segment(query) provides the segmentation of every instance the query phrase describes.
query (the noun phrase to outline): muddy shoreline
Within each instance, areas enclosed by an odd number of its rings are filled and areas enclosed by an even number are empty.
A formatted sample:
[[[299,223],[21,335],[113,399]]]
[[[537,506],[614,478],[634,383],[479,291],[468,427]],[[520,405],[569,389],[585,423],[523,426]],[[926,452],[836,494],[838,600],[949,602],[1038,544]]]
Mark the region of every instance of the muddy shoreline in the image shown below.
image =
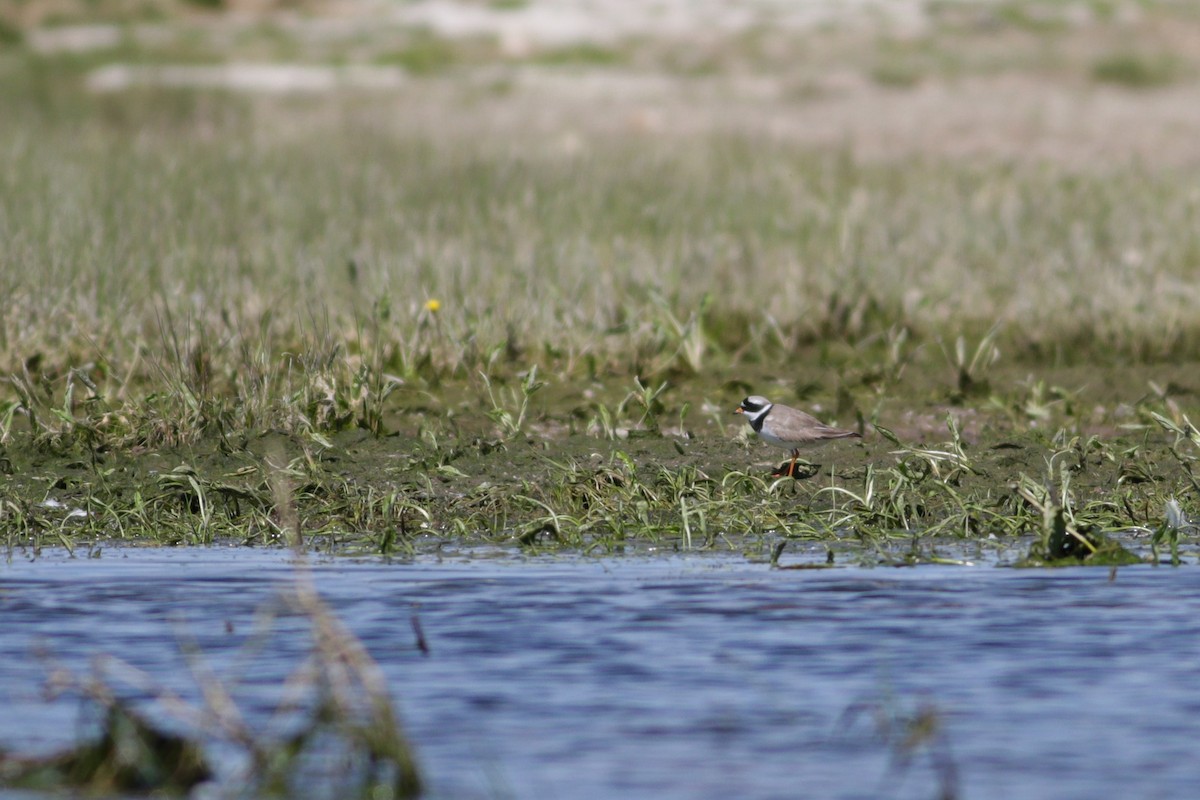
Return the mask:
[[[795,481],[773,476],[784,454],[753,439],[729,410],[736,400],[704,400],[682,406],[699,381],[665,389],[662,407],[648,420],[629,410],[607,429],[598,429],[594,410],[604,403],[561,386],[539,397],[521,431],[502,431],[471,386],[442,385],[435,406],[429,393],[398,393],[378,435],[357,426],[329,432],[237,431],[176,445],[90,446],[86,432],[57,437],[15,433],[2,449],[6,481],[3,528],[9,544],[115,541],[185,544],[232,540],[252,545],[287,545],[297,531],[309,546],[390,554],[440,541],[460,545],[503,543],[529,547],[607,552],[638,543],[681,548],[740,548],[762,555],[778,541],[892,543],[944,537],[979,542],[1040,533],[1044,514],[1031,506],[1030,493],[1059,505],[1081,528],[1149,534],[1163,526],[1166,503],[1178,497],[1186,509],[1197,487],[1192,471],[1197,444],[1168,425],[1187,426],[1182,410],[1195,398],[1163,371],[1137,370],[1142,385],[1171,386],[1172,396],[1117,402],[1133,372],[1117,367],[1109,374],[1093,369],[1088,387],[1035,408],[1027,395],[1006,399],[996,386],[1011,385],[1011,375],[996,373],[988,396],[951,403],[952,387],[932,385],[882,397],[860,443],[838,442],[806,455],[812,463]],[[835,414],[836,399],[819,391],[799,404],[849,425],[862,415],[866,394]],[[721,397],[735,398],[740,382],[721,389]]]

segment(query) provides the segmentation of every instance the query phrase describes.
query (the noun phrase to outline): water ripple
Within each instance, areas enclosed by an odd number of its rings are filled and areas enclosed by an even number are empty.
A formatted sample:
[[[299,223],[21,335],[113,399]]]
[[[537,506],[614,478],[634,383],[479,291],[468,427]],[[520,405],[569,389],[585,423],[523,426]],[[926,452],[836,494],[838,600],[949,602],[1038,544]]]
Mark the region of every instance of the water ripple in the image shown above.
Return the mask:
[[[936,793],[940,773],[919,752],[902,774],[876,724],[928,705],[939,712],[964,795],[974,798],[1192,797],[1200,775],[1190,744],[1200,733],[1200,570],[1130,568],[1112,583],[1104,570],[1029,571],[946,567],[773,571],[729,555],[624,560],[532,559],[384,562],[327,560],[312,566],[319,589],[383,665],[438,798],[475,798],[508,792],[517,797],[842,798],[927,797]],[[69,740],[76,707],[46,706],[38,695],[45,668],[32,654],[40,647],[78,670],[98,651],[120,654],[187,696],[196,696],[175,641],[181,632],[198,642],[226,674],[235,669],[259,614],[293,572],[286,554],[215,549],[110,553],[92,561],[52,557],[0,566],[0,708],[0,746],[49,747]],[[283,616],[274,623],[278,634],[240,672],[239,700],[262,716],[279,697],[279,683],[305,653],[304,625]],[[411,628],[416,615],[431,651],[422,656]]]

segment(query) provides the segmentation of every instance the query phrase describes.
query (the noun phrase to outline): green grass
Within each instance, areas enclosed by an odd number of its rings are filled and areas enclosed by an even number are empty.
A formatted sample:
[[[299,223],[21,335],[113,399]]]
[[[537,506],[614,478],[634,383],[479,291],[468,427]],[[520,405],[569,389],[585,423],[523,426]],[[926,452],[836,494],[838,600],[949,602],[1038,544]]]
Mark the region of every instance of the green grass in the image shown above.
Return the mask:
[[[429,31],[417,30],[412,33],[401,48],[383,53],[376,58],[377,63],[398,65],[403,67],[414,75],[425,76],[444,72],[458,63],[462,55],[455,43]]]
[[[532,60],[536,63],[551,65],[609,66],[620,64],[626,60],[626,56],[622,51],[609,47],[586,43],[570,46],[558,47],[537,53]]]
[[[1099,82],[1115,84],[1133,88],[1149,88],[1165,86],[1179,80],[1184,74],[1184,67],[1180,60],[1168,54],[1146,54],[1130,52],[1122,52],[1106,56],[1098,60],[1093,64],[1091,72],[1093,79]]]
[[[161,388],[178,355],[166,335],[187,333],[179,347],[204,360],[208,386],[223,391],[243,377],[246,358],[261,355],[274,365],[306,339],[328,336],[348,367],[374,352],[382,368],[399,375],[473,375],[497,357],[577,372],[589,363],[630,374],[646,369],[721,367],[727,371],[821,342],[859,346],[900,325],[918,344],[1000,325],[1000,345],[1010,358],[1060,352],[1059,361],[1200,357],[1191,271],[1200,249],[1193,170],[1159,173],[1136,166],[1087,176],[1048,167],[930,163],[880,164],[737,139],[694,142],[687,148],[617,140],[575,158],[545,153],[537,142],[496,152],[450,136],[437,143],[379,131],[372,109],[350,104],[303,137],[286,136],[288,106],[276,108],[275,135],[264,131],[245,101],[189,93],[153,92],[98,100],[91,112],[51,112],[81,122],[69,125],[34,114],[10,116],[3,125],[6,171],[0,179],[0,206],[8,245],[3,279],[7,309],[0,334],[0,373],[18,373],[35,360],[38,373],[59,381],[81,364],[128,395]],[[690,317],[695,340],[687,357],[671,358]],[[435,314],[423,310],[431,297],[442,305]]]
[[[950,414],[944,433],[917,442],[895,435],[881,423],[865,444],[826,449],[806,479],[773,478],[757,463],[766,455],[708,434],[693,439],[632,427],[614,442],[581,432],[549,440],[527,432],[491,439],[437,417],[419,413],[421,434],[377,437],[362,429],[333,434],[303,428],[290,433],[212,432],[194,444],[114,447],[79,422],[31,441],[19,436],[8,444],[6,497],[0,504],[0,526],[10,547],[81,546],[95,542],[186,544],[300,545],[330,552],[411,553],[441,544],[511,543],[530,549],[567,548],[587,553],[618,553],[628,548],[727,549],[763,556],[780,542],[823,542],[872,561],[920,563],[929,559],[925,542],[1032,543],[1028,563],[1134,563],[1162,549],[1178,564],[1194,555],[1195,532],[1183,507],[1194,508],[1199,435],[1190,423],[1177,424],[1147,407],[1136,434],[1126,436],[1008,430],[968,442]],[[1132,554],[1119,545],[1134,530],[1151,537],[1149,554]],[[541,413],[538,422],[561,417],[561,412]],[[633,425],[635,409],[621,423]]]
[[[10,543],[150,538],[162,542],[283,542],[294,527],[330,544],[399,551],[426,534],[613,550],[627,538],[697,547],[792,538],[1016,535],[1045,530],[1021,489],[1027,480],[1063,487],[1062,459],[1095,472],[1069,507],[1082,529],[1158,528],[1172,498],[1191,509],[1195,487],[1186,416],[1196,417],[1197,389],[1169,365],[1200,361],[1194,269],[1200,254],[1196,166],[1106,163],[1082,169],[1048,160],[858,157],[848,149],[804,147],[751,131],[701,134],[611,126],[605,112],[483,136],[474,105],[509,101],[445,87],[462,54],[432,37],[413,70],[440,76],[414,85],[400,107],[375,95],[263,97],[149,88],[93,97],[79,88],[88,70],[110,59],[152,63],[160,54],[129,44],[108,53],[53,57],[0,51],[0,159],[0,377],[0,465],[12,477],[0,520]],[[880,425],[879,452],[843,452],[811,484],[774,483],[750,465],[766,457],[735,442],[726,411],[751,390],[811,406],[846,424]],[[880,63],[917,64],[922,83],[967,69],[953,43],[920,41],[887,49]],[[763,34],[756,59],[771,59],[777,43]],[[974,428],[944,427],[947,407]]]

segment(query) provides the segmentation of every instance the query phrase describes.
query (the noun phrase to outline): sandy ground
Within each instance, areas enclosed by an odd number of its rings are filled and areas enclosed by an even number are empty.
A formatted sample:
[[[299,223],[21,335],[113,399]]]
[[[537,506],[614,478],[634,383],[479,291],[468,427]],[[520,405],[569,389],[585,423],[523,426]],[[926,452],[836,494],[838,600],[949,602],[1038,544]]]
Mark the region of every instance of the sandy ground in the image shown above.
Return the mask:
[[[663,75],[610,72],[590,75],[562,75],[529,67],[506,74],[504,94],[491,97],[443,82],[409,83],[395,99],[407,111],[396,125],[433,131],[451,128],[464,135],[506,138],[534,133],[551,139],[566,152],[577,152],[597,137],[630,133],[656,138],[736,134],[766,137],[775,142],[815,148],[844,148],[859,158],[884,160],[917,157],[1052,162],[1088,171],[1135,163],[1162,168],[1200,165],[1200,84],[1190,83],[1143,92],[1108,86],[1077,87],[1050,83],[1028,75],[975,77],[952,82],[931,82],[907,89],[888,89],[851,73],[826,75],[806,96],[796,98],[785,80],[766,77],[687,80]]]
[[[739,3],[716,0],[528,0],[519,4],[455,0],[322,2],[285,10],[266,0],[233,0],[229,13],[128,26],[90,25],[31,28],[25,35],[30,48],[43,54],[110,48],[125,36],[150,47],[171,37],[170,26],[191,25],[211,36],[230,37],[268,20],[302,45],[357,47],[366,35],[385,40],[422,30],[456,42],[482,37],[499,47],[498,59],[432,75],[409,75],[402,67],[372,63],[275,63],[233,55],[224,66],[107,62],[88,75],[87,86],[102,93],[149,85],[213,87],[262,94],[317,93],[357,90],[377,93],[380,107],[395,109],[388,123],[399,131],[500,138],[538,136],[567,152],[577,152],[597,137],[625,134],[659,137],[746,134],[804,147],[845,149],[863,159],[941,158],[1055,162],[1084,170],[1131,163],[1170,168],[1200,164],[1200,83],[1191,72],[1159,88],[1131,88],[1089,81],[1079,70],[1050,76],[1031,67],[969,72],[956,76],[922,75],[910,85],[888,86],[870,76],[873,37],[885,35],[889,41],[938,40],[925,3],[902,0],[743,0]],[[647,40],[666,43],[680,53],[736,53],[754,35],[767,39],[749,46],[774,48],[765,66],[723,62],[717,70],[687,74],[637,62],[614,65],[538,65],[523,56],[581,42],[644,48]],[[1119,7],[1116,17],[1101,24],[1089,19],[1085,3],[1060,11],[1062,49],[1086,47],[1072,58],[1088,64],[1088,37],[1077,34],[1094,26],[1096,47],[1122,47],[1122,25],[1154,46],[1200,52],[1200,26],[1141,25],[1134,5]],[[995,3],[964,1],[954,7],[980,15]],[[837,57],[842,40],[859,49],[859,61]],[[1004,52],[1001,33],[991,46]],[[788,46],[805,49],[789,59]],[[825,61],[823,47],[836,56]]]
[[[497,35],[508,50],[581,41],[614,42],[647,35],[701,40],[766,27],[799,30],[834,24],[883,22],[897,29],[912,32],[923,29],[929,24],[923,1],[904,0],[685,0],[532,0],[514,8],[455,0],[428,0],[392,8],[393,18],[406,24],[420,24],[446,36]]]
[[[885,22],[901,31],[923,30],[928,24],[927,4],[919,0],[521,0],[514,2],[471,0],[248,0],[225,0],[226,18],[245,21],[280,20],[296,29],[311,25],[322,33],[377,30],[381,26],[422,26],[444,36],[496,36],[514,46],[617,41],[633,36],[708,38],[761,27],[807,29],[829,24]],[[67,42],[73,38],[70,29],[55,20],[76,19],[108,9],[112,15],[154,7],[164,17],[197,10],[177,0],[148,0],[140,4],[118,0],[29,0],[16,3],[6,14],[24,27],[37,28],[51,23],[38,32],[38,42]],[[993,6],[992,0],[959,0],[967,5]],[[78,47],[87,37],[73,39]]]

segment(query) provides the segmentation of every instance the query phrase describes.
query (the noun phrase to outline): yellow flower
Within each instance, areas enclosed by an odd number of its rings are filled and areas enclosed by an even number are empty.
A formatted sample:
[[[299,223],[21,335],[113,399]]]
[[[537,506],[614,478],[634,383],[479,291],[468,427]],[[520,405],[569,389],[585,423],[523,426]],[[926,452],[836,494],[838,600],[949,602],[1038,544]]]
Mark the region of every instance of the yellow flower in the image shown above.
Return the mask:
[[[440,309],[441,305],[440,300],[430,298],[424,305],[424,310],[431,312],[436,312]]]

